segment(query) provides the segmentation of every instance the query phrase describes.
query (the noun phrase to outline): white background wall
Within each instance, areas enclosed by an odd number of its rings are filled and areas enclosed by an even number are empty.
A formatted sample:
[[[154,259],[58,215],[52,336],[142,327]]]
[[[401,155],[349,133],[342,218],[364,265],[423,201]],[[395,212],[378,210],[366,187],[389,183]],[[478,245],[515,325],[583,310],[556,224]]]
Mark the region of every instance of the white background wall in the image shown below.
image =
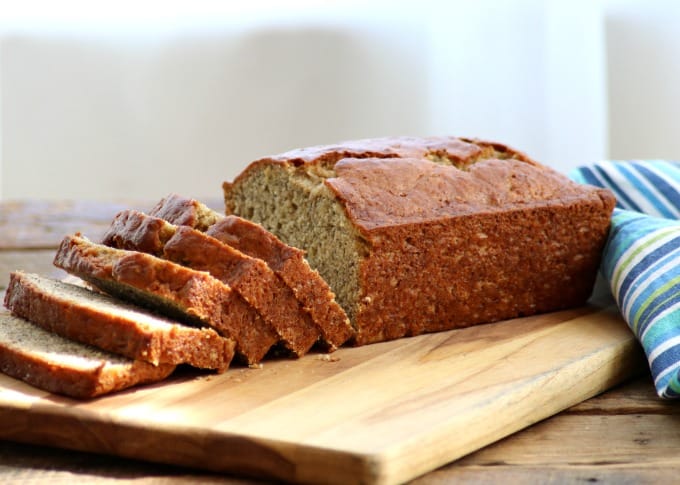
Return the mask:
[[[680,157],[680,146],[673,117],[680,103],[675,87],[680,76],[680,3],[672,0],[506,0],[390,2],[374,1],[251,0],[245,5],[235,2],[118,2],[104,10],[84,2],[46,4],[40,9],[28,3],[0,9],[0,197],[89,198],[141,197],[155,200],[172,191],[199,197],[219,197],[221,181],[231,178],[254,158],[292,148],[347,139],[399,134],[456,134],[504,141],[565,172],[578,164],[608,157]]]
[[[609,125],[609,155],[614,158],[661,158],[680,159],[680,43],[680,2],[676,0],[608,0],[605,21],[608,59]]]

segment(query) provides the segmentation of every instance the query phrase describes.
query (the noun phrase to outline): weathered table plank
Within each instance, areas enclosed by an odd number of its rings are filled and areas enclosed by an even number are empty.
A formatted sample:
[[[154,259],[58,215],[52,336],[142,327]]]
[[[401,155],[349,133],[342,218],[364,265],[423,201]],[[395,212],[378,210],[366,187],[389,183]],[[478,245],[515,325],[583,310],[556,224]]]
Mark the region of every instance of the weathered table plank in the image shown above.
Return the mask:
[[[521,433],[462,459],[458,465],[473,465],[555,466],[584,466],[605,465],[618,467],[627,466],[651,465],[660,468],[677,463],[680,446],[680,418],[678,414],[657,414],[585,415],[565,413],[533,426]]]
[[[35,250],[0,250],[0,293],[5,290],[9,280],[9,272],[17,270],[41,274],[49,277],[61,279],[67,276],[67,273],[60,269],[55,267],[52,263],[55,253],[55,249],[37,249]]]
[[[0,205],[0,249],[35,249],[56,247],[64,236],[78,232],[95,241],[100,239],[116,213],[125,209],[133,209],[147,211],[153,207],[156,201],[121,201],[113,203],[107,203],[88,201],[2,201]],[[215,210],[223,210],[222,201],[213,198],[200,199]]]
[[[428,475],[411,483],[415,485],[462,484],[475,485],[519,484],[534,485],[582,484],[643,485],[651,485],[676,483],[680,465],[674,464],[660,469],[643,465],[633,465],[625,467],[598,464],[589,466],[557,466],[553,465],[539,466],[506,466],[502,465],[480,466],[454,466],[435,471]]]

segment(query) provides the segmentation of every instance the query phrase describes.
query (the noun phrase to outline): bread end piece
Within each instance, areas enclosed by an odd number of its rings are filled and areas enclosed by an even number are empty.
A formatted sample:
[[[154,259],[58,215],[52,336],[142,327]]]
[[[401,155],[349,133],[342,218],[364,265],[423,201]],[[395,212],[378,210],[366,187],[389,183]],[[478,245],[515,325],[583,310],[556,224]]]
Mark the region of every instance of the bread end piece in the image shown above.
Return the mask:
[[[80,399],[87,399],[122,390],[137,385],[161,381],[169,376],[176,367],[170,364],[162,364],[155,366],[146,362],[131,360],[101,351],[92,347],[69,340],[45,330],[21,318],[2,312],[0,316],[0,370],[6,374],[43,390]]]

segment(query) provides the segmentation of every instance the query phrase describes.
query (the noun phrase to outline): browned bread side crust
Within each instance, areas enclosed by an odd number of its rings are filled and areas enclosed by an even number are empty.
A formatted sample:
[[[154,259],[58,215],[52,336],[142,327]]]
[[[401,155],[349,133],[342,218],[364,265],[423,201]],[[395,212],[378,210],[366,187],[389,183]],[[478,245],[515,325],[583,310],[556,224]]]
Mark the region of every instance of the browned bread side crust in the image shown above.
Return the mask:
[[[234,341],[220,336],[210,328],[195,328],[180,324],[103,294],[94,292],[82,287],[32,274],[12,272],[4,300],[5,306],[15,314],[61,336],[136,360],[146,361],[152,364],[189,364],[198,368],[215,369],[222,373],[228,368],[234,354]]]
[[[219,280],[225,282],[257,310],[266,322],[274,329],[284,345],[297,356],[304,356],[319,338],[320,332],[308,314],[302,308],[292,292],[262,260],[251,257],[201,232],[185,226],[175,226],[161,219],[131,210],[118,213],[104,238],[104,244],[131,250],[151,252],[169,260],[199,271],[206,271]]]
[[[276,336],[256,311],[228,286],[204,272],[196,271],[145,253],[115,249],[94,243],[79,235],[65,237],[61,243],[54,258],[55,265],[87,281],[105,292],[117,297],[160,312],[171,318],[187,323],[200,326],[208,325],[224,336],[235,340],[237,356],[251,365],[260,361],[276,341]]]
[[[319,327],[330,352],[353,337],[354,331],[344,311],[335,300],[335,296],[326,282],[307,262],[302,251],[286,244],[261,226],[236,216],[224,217],[198,201],[175,194],[171,194],[159,202],[150,213],[173,224],[188,226],[201,231],[205,231],[209,235],[252,257],[261,259],[291,288],[297,298]]]
[[[161,381],[170,375],[176,367],[171,364],[163,364],[155,365],[145,362],[129,359],[101,351],[93,347],[72,341],[48,331],[21,318],[2,312],[0,316],[0,371],[40,389],[81,399],[92,398],[141,384]]]

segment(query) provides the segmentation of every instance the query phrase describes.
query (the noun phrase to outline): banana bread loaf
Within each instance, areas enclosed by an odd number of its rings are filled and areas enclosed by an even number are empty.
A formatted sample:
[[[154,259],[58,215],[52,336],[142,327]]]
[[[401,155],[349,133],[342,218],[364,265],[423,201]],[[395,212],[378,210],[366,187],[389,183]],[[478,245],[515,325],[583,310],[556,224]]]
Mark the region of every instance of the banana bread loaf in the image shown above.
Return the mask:
[[[5,306],[15,314],[61,336],[136,360],[145,361],[154,364],[189,364],[198,368],[215,369],[222,373],[227,369],[234,353],[234,341],[220,336],[212,329],[191,327],[177,323],[107,296],[82,287],[33,274],[12,272],[4,300]]]
[[[106,245],[122,249],[148,252],[199,271],[206,271],[219,280],[225,282],[257,310],[265,321],[274,328],[284,346],[298,356],[304,355],[320,337],[319,329],[300,305],[293,293],[275,274],[264,261],[249,256],[201,232],[186,226],[175,226],[161,219],[132,210],[126,210],[117,214],[102,241]]]
[[[149,213],[178,225],[185,225],[200,230],[250,256],[264,260],[267,264],[292,290],[297,298],[321,330],[328,351],[332,351],[346,342],[355,334],[345,313],[335,300],[335,296],[328,285],[315,270],[310,267],[305,258],[303,251],[285,244],[279,239],[261,226],[236,216],[224,216],[214,211],[195,199],[191,199],[172,193],[159,202]]]
[[[286,243],[305,250],[310,264],[326,279],[357,330],[356,343],[361,344],[551,311],[583,304],[591,293],[615,200],[609,191],[575,184],[562,175],[501,144],[449,137],[427,138],[384,138],[297,150],[252,162],[234,181],[223,184],[226,210],[263,225]]]
[[[132,360],[102,351],[96,348],[67,339],[44,329],[28,321],[5,312],[0,312],[0,371],[12,377],[22,380],[31,385],[48,391],[82,399],[98,396],[130,387],[139,384],[159,381],[164,379],[174,371],[175,366],[171,364],[154,365],[147,362]]]
[[[142,252],[121,250],[94,243],[79,235],[65,237],[61,243],[54,258],[55,265],[79,277],[105,292],[114,296],[151,309],[174,319],[201,327],[207,325],[222,335],[235,340],[237,357],[249,364],[258,363],[277,340],[275,332],[262,319],[258,313],[227,285],[214,278],[207,273],[193,270]]]

